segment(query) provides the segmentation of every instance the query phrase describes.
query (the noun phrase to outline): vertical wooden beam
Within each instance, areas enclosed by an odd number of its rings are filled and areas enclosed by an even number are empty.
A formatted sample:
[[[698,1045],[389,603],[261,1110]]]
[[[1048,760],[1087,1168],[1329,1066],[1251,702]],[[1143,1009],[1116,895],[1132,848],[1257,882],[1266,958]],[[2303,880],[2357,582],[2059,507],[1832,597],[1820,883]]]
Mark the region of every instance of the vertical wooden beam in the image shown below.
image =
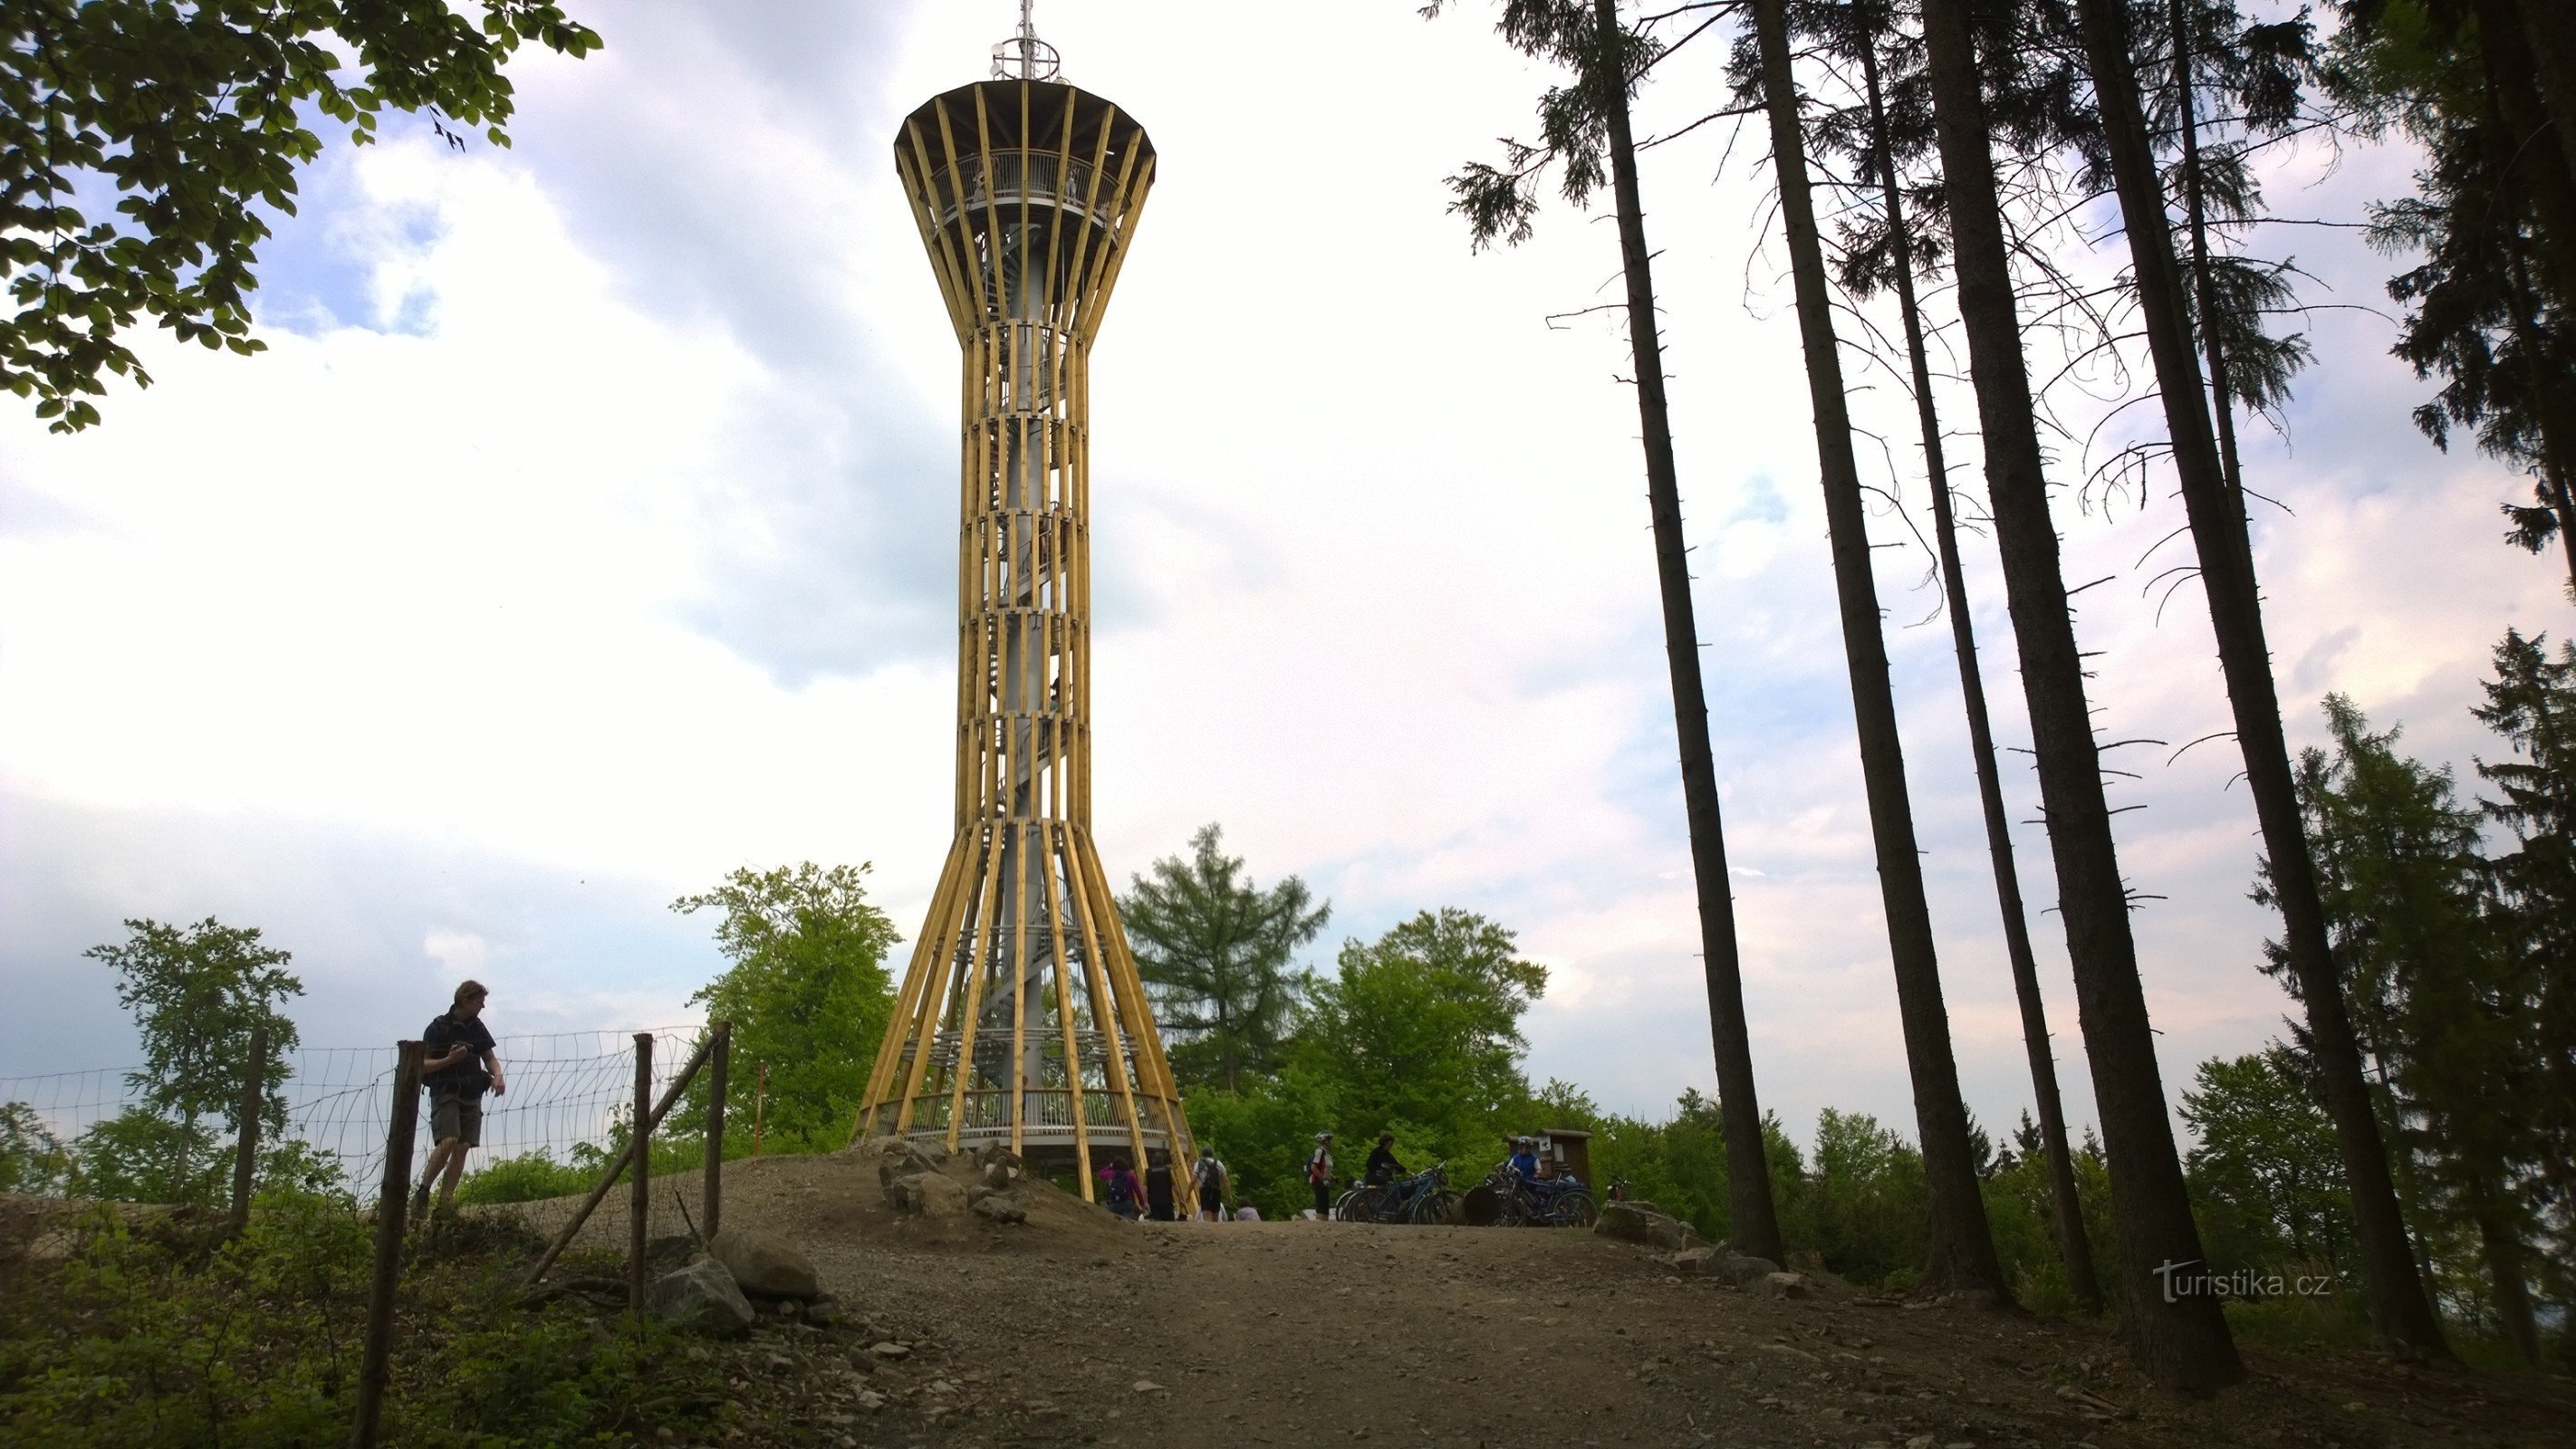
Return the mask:
[[[650,1141],[654,1124],[651,1115],[652,1062],[654,1039],[651,1033],[637,1033],[634,1037],[635,1053],[628,1278],[629,1311],[642,1313],[648,1293],[647,1235],[649,1212]]]
[[[705,1160],[702,1172],[702,1219],[705,1238],[711,1243],[721,1228],[723,1159],[727,1092],[729,1087],[730,1021],[713,1024],[713,1047],[709,1059],[709,1086]]]
[[[375,1240],[351,1442],[355,1449],[373,1449],[379,1441],[381,1415],[389,1367],[394,1307],[406,1221],[423,1060],[423,1043],[415,1040],[398,1042],[384,1166],[381,1178]]]
[[[1064,916],[1057,886],[1059,858],[1066,862],[1067,880],[1072,869],[1063,825],[1059,820],[1048,828],[1045,882],[1049,940],[1052,946],[1057,996],[1057,1009],[1063,1045],[1069,1107],[1076,1146],[1078,1178],[1085,1201],[1094,1200],[1086,1103],[1084,1098],[1069,965],[1063,936]]]
[[[251,1029],[239,1115],[234,1178],[225,1235],[236,1238],[246,1230],[262,1127],[261,1114],[264,1107],[264,1074],[269,1033],[266,1021],[255,1023]]]
[[[1008,822],[996,819],[989,825],[985,848],[988,858],[983,891],[978,901],[973,926],[980,949],[969,954],[965,964],[965,994],[961,1019],[959,1058],[953,1074],[950,1110],[945,1142],[947,1151],[956,1151],[969,1087],[974,1074],[974,1057],[984,980],[993,955],[993,946],[983,945],[987,940],[997,943],[1001,925],[994,907],[994,889],[1005,853],[1001,847],[1001,834]]]

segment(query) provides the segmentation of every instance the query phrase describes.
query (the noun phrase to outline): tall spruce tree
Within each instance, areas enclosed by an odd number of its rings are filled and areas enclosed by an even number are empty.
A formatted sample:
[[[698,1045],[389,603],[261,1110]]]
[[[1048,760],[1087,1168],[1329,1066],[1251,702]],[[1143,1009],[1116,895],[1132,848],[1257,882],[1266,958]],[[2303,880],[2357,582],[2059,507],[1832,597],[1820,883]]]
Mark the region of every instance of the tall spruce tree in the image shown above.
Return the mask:
[[[2576,1255],[2576,1106],[2576,649],[2563,644],[2554,655],[2541,639],[2509,632],[2494,653],[2494,677],[2482,685],[2486,702],[2471,712],[2503,738],[2510,752],[2505,759],[2478,762],[2477,773],[2495,795],[2480,802],[2486,817],[2509,832],[2511,845],[2488,864],[2499,938],[2528,994],[2530,1042],[2526,1058],[2534,1072],[2525,1104],[2532,1110],[2533,1160],[2541,1196],[2558,1222],[2562,1255]],[[2576,1286],[2576,1264],[2561,1263],[2562,1281]]]
[[[2229,489],[2206,402],[2188,302],[2135,71],[2128,12],[2122,0],[2075,0],[2075,10],[2133,269],[2136,292],[2249,788],[2254,802],[2284,930],[2284,942],[2352,1189],[2373,1330],[2384,1338],[2426,1353],[2446,1352],[2428,1294],[2407,1249],[2403,1219],[2327,937],[2279,709],[2242,498]]]
[[[1778,1260],[1781,1243],[1743,1006],[1740,957],[1714,769],[1652,278],[1628,103],[1639,78],[1658,52],[1620,22],[1614,0],[1505,0],[1497,29],[1515,49],[1573,70],[1574,83],[1549,90],[1540,100],[1541,145],[1507,144],[1507,169],[1472,162],[1450,182],[1477,249],[1499,240],[1514,245],[1530,236],[1538,180],[1550,164],[1558,165],[1566,200],[1581,206],[1608,181],[1619,229],[1626,308],[1647,471],[1648,495],[1700,929],[1705,983],[1729,1170],[1730,1236],[1747,1253]]]
[[[1959,1088],[1893,699],[1865,510],[1822,246],[1811,192],[1785,0],[1753,0],[1760,92],[1768,118],[1779,207],[1787,242],[1825,504],[1845,652],[1926,1182],[1929,1218],[1927,1286],[2007,1294],[1969,1145],[1967,1112]]]
[[[2159,1269],[2204,1259],[2171,1129],[2121,878],[2049,500],[1995,175],[1969,0],[1923,0],[1927,61],[1962,318],[1983,435],[1989,494],[2015,632],[2059,897],[2105,1146],[2119,1249],[2123,1333],[2141,1366],[2159,1383],[2203,1393],[2237,1381],[2245,1373],[2215,1297],[2156,1292]]]
[[[1931,144],[1928,112],[1921,104],[1921,45],[1899,31],[1888,0],[1805,6],[1803,31],[1832,58],[1859,73],[1857,111],[1827,117],[1819,129],[1826,142],[1856,161],[1864,188],[1875,187],[1877,211],[1844,224],[1837,281],[1857,299],[1892,291],[1898,310],[1934,522],[1934,541],[1958,668],[1983,821],[2039,1118],[2035,1130],[2050,1189],[2053,1226],[2068,1287],[2088,1312],[2101,1312],[2103,1300],[2082,1213],[2047,1020],[2002,790],[1998,761],[1959,545],[1959,532],[1916,280],[1936,259],[1937,238],[1918,239],[1899,172],[1900,159],[1915,161]],[[1899,81],[1916,95],[1907,120],[1908,144],[1900,148],[1887,99],[1887,50],[1893,50]]]
[[[1311,977],[1291,962],[1296,949],[1312,941],[1330,919],[1330,903],[1316,903],[1303,881],[1292,875],[1264,889],[1243,875],[1243,859],[1222,853],[1220,826],[1211,822],[1192,836],[1190,858],[1159,858],[1117,903],[1142,981],[1155,1003],[1157,1020],[1173,1038],[1170,1056],[1183,1082],[1240,1091],[1245,1075],[1277,1070]]]

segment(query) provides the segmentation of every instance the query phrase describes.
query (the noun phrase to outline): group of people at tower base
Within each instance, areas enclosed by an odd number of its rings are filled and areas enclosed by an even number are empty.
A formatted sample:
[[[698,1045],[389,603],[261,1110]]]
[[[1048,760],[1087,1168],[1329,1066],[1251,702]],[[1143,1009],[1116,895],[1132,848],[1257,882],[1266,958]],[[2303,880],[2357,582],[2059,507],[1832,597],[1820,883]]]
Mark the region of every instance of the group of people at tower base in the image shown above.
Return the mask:
[[[1141,1180],[1123,1156],[1116,1156],[1096,1173],[1100,1186],[1100,1202],[1114,1214],[1128,1220],[1173,1221],[1177,1216],[1170,1164],[1150,1162]],[[1196,1218],[1202,1221],[1259,1221],[1259,1209],[1248,1203],[1241,1203],[1229,1214],[1223,1204],[1230,1185],[1228,1171],[1211,1148],[1203,1148],[1189,1171],[1198,1207]]]

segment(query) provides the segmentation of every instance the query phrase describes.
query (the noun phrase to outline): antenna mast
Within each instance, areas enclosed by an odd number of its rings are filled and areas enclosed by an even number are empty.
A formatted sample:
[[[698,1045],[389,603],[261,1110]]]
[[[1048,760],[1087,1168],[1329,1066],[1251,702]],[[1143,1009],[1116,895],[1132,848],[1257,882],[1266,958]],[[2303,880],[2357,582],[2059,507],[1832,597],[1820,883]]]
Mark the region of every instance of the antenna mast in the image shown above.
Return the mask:
[[[1018,79],[1026,81],[1051,81],[1060,78],[1060,55],[1053,46],[1037,37],[1031,16],[1033,0],[1021,0],[1019,24],[1015,36],[993,46],[991,76],[995,79]]]

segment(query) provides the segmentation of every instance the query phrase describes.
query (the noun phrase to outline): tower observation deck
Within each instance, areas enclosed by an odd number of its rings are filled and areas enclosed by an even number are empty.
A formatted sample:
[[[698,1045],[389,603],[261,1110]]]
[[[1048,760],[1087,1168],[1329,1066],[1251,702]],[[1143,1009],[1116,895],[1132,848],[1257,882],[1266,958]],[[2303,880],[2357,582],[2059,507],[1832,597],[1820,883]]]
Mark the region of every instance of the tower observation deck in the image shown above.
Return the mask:
[[[1074,1167],[1089,1197],[1097,1156],[1185,1165],[1192,1151],[1182,1107],[1091,833],[1091,678],[1088,427],[1089,353],[1154,175],[1154,150],[1142,128],[1105,99],[1033,74],[1035,39],[1022,25],[1019,76],[968,84],[935,97],[906,118],[895,145],[897,165],[962,351],[959,678],[954,837],[862,1102],[857,1132],[940,1140],[947,1148],[998,1142],[1037,1162]],[[1175,1192],[1188,1209],[1187,1172],[1175,1170]]]

